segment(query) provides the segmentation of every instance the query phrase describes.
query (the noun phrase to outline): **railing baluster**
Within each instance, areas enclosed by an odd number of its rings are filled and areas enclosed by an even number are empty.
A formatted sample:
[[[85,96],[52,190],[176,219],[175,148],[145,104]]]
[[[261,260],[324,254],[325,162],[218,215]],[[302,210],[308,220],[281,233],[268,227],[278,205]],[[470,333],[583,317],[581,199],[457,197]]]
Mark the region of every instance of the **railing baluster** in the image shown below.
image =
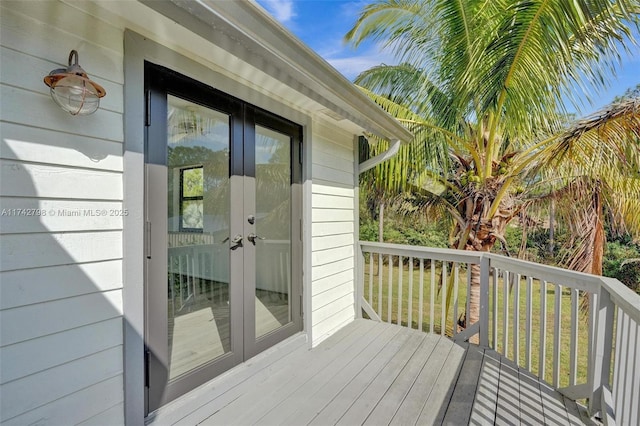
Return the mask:
[[[492,308],[493,306],[492,331],[492,348],[498,352],[498,309],[499,305],[498,298],[498,279],[499,271],[497,268],[493,268],[493,286],[492,290],[493,300]]]
[[[402,305],[403,283],[403,256],[398,256],[399,271],[398,276],[398,299],[397,320],[397,324],[401,326],[402,318]]]
[[[442,265],[441,293],[442,297],[441,304],[441,335],[444,336],[446,328],[446,309],[447,287],[447,270],[446,261],[442,261],[441,265]]]
[[[423,308],[424,300],[423,296],[424,276],[424,259],[420,257],[419,268],[420,266],[419,277],[419,303],[418,310],[419,308],[418,317],[418,328],[421,332],[424,329],[422,328],[423,322]]]
[[[577,289],[571,289],[571,325],[570,348],[570,368],[569,385],[572,386],[576,385],[577,371],[578,336],[578,330],[579,320],[578,316],[579,294]]]
[[[561,330],[561,322],[562,288],[560,284],[556,284],[554,294],[555,298],[554,319],[554,342],[553,365],[553,384],[555,388],[559,387],[560,374]]]
[[[519,338],[520,316],[520,284],[521,274],[515,274],[514,277],[515,279],[513,293],[514,291],[514,310],[513,333],[513,347],[514,355],[513,359],[517,366],[520,364],[519,347]]]
[[[526,302],[526,339],[525,362],[525,366],[528,371],[531,371],[532,367],[531,357],[532,349],[531,345],[532,341],[532,318],[533,314],[532,287],[532,277],[527,275],[526,281],[527,285]]]
[[[615,352],[615,361],[613,367],[613,380],[611,388],[614,398],[616,421],[619,424],[624,424],[623,416],[622,403],[625,397],[624,390],[624,383],[627,376],[626,371],[626,360],[624,358],[628,352],[628,341],[625,337],[628,324],[626,315],[621,309],[616,308],[616,325]]]
[[[382,316],[383,282],[383,256],[381,252],[378,255],[378,311],[377,313],[382,321]]]
[[[469,314],[470,310],[471,280],[471,263],[467,263],[467,272],[466,289],[467,299],[466,297],[465,316],[465,322],[467,322],[466,326],[470,325],[468,323]],[[487,338],[488,336],[488,329],[487,331]]]
[[[412,312],[413,306],[412,308],[413,296],[413,261],[414,261],[413,257],[409,257],[409,272],[408,295],[408,316],[407,327],[412,328]]]
[[[588,320],[589,322],[588,343],[587,382],[589,385],[590,389],[593,389],[595,366],[595,344],[596,343],[595,334],[597,331],[597,319],[598,295],[590,292],[589,297],[589,316]]]
[[[370,252],[369,255],[369,306],[373,306],[373,257],[373,252]]]
[[[430,281],[430,320],[429,318],[430,326],[430,332],[433,333],[434,331],[435,313],[435,307],[434,309],[435,301],[435,260],[431,258],[430,267],[431,265],[430,276],[431,280]]]
[[[630,412],[629,417],[629,424],[640,424],[640,404],[632,402],[640,400],[640,323],[633,321],[632,320],[630,332],[630,347],[633,348],[633,353],[630,354],[630,363],[633,362],[633,366],[631,367],[632,375],[629,383],[631,387],[631,392],[628,393],[630,403],[629,408]]]
[[[458,306],[458,286],[459,270],[459,266],[458,262],[453,264],[454,278],[454,283],[453,307],[452,330],[452,334],[454,338],[457,333]]]
[[[392,306],[393,284],[393,256],[389,254],[388,259],[388,302],[387,322],[392,323]]]
[[[539,280],[540,284],[540,332],[539,361],[538,376],[545,381],[546,370],[545,366],[546,356],[546,340],[547,318],[547,284],[546,280]]]
[[[508,328],[509,322],[508,320],[509,316],[509,271],[505,270],[503,273],[503,346],[502,348],[504,355],[508,357],[509,327]]]

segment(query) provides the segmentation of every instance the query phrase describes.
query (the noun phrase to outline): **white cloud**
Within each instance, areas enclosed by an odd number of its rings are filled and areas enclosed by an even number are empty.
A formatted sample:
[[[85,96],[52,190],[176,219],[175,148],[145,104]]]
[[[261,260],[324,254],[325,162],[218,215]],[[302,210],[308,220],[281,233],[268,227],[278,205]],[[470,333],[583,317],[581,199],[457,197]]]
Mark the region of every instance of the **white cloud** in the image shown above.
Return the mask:
[[[273,15],[275,19],[284,24],[289,23],[296,15],[294,8],[294,0],[261,0],[260,3]]]
[[[373,47],[364,52],[352,52],[354,56],[348,56],[350,51],[346,49],[342,51],[340,57],[325,56],[325,59],[335,68],[350,80],[355,79],[361,72],[378,65],[385,64],[389,65],[398,63],[390,52],[381,52],[377,47]]]

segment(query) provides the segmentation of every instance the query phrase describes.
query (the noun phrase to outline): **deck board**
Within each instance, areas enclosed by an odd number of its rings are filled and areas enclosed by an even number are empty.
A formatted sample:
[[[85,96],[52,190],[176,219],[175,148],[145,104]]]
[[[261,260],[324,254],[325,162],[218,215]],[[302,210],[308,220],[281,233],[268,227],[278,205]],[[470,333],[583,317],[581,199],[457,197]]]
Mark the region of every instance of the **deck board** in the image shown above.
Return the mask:
[[[376,378],[385,367],[396,355],[410,339],[410,334],[402,329],[384,348],[358,375],[333,398],[331,402],[318,413],[309,424],[316,425],[336,424],[362,394]]]
[[[498,390],[500,374],[500,358],[494,354],[485,351],[482,368],[470,420],[470,425],[476,425],[493,424],[496,417],[496,408],[498,397]]]
[[[239,424],[250,424],[258,418],[265,414],[267,408],[278,403],[285,394],[287,386],[293,386],[297,383],[303,383],[315,374],[321,372],[340,357],[350,356],[354,346],[356,347],[363,341],[369,341],[373,328],[367,323],[365,333],[351,333],[345,336],[340,335],[321,350],[308,352],[305,357],[297,357],[288,366],[270,375],[269,380],[251,388],[216,412],[214,417],[206,419],[202,424],[220,424],[224,425]]]
[[[420,346],[388,389],[381,401],[376,405],[369,416],[364,423],[372,425],[383,424],[389,424],[406,398],[428,361],[439,339],[434,335],[426,335]]]
[[[416,424],[422,425],[441,424],[443,418],[446,414],[446,408],[452,394],[455,382],[462,367],[466,351],[464,347],[457,345],[452,342],[448,341],[449,345],[444,365],[437,373],[437,378],[432,388],[424,400],[423,408],[417,421]]]
[[[500,375],[498,391],[498,397],[496,409],[496,425],[510,425],[519,424],[520,414],[520,404],[519,400],[520,390],[520,385],[518,379],[518,368],[506,363],[504,357],[500,357]]]
[[[539,381],[532,375],[528,372],[522,369],[519,369],[520,397],[520,405],[521,421],[523,425],[529,425],[533,426],[540,423],[540,417],[539,413],[543,413],[543,408],[539,385]]]
[[[439,374],[442,370],[447,362],[447,356],[451,347],[451,342],[447,339],[437,335],[431,335],[436,341],[434,348],[428,359],[425,360],[425,364],[405,398],[390,423],[394,425],[399,425],[416,424],[426,402],[426,397],[431,393]]]
[[[469,423],[475,396],[476,394],[484,356],[484,350],[474,345],[463,345],[467,348],[465,359],[450,399],[443,422],[444,424],[465,425]]]
[[[396,354],[390,360],[364,391],[338,421],[337,425],[344,425],[363,424],[369,417],[372,412],[380,403],[383,398],[387,393],[393,383],[405,368],[414,355],[426,336],[410,336]]]
[[[401,330],[397,327],[379,327],[384,330],[380,336],[359,354],[344,365],[338,364],[341,368],[332,375],[324,374],[309,382],[307,386],[302,386],[294,395],[273,408],[269,413],[258,421],[263,424],[274,424],[278,422],[285,424],[305,424],[310,422],[318,412],[322,411],[344,387],[370,363],[376,358],[388,342]]]
[[[458,424],[541,424],[556,425],[585,424],[584,409],[537,379],[533,375],[491,350],[470,344],[458,344],[444,337],[368,320],[356,320],[330,337],[314,349],[309,350],[303,334],[295,336],[160,409],[147,419],[149,425],[278,425],[388,424],[401,425]]]

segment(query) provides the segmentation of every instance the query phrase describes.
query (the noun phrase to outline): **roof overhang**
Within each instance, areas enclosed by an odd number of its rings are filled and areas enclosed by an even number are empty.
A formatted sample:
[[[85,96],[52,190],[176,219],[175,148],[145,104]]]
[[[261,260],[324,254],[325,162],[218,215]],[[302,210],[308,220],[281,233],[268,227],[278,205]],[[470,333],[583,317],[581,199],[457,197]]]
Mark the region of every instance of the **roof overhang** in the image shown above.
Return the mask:
[[[345,119],[378,136],[393,141],[409,141],[412,136],[409,131],[372,101],[362,92],[327,62],[292,34],[256,3],[251,1],[185,0],[140,0],[144,4],[227,51],[237,56],[242,60],[284,83],[328,109],[325,113],[336,120]]]

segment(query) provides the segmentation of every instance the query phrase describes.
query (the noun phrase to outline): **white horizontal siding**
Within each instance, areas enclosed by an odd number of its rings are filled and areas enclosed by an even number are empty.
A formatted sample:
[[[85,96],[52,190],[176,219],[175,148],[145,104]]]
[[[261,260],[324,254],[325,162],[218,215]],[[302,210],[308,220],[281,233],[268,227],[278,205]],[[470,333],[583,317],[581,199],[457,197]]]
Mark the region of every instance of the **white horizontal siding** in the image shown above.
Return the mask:
[[[112,407],[82,422],[77,425],[80,426],[94,426],[115,425],[119,425],[124,423],[123,413],[124,411],[124,402],[120,402]]]
[[[24,52],[34,57],[51,62],[59,66],[66,66],[70,49],[76,49],[79,54],[79,62],[92,79],[105,80],[120,84],[124,83],[123,44],[122,30],[109,25],[103,21],[92,18],[84,13],[59,1],[25,2],[1,2],[2,12],[0,33],[3,46],[19,52]]]
[[[123,382],[121,374],[100,382],[39,407],[6,421],[2,426],[20,426],[36,424],[41,425],[67,425],[76,424],[104,412],[105,407],[112,407],[122,402],[122,394]],[[102,424],[106,426],[125,424],[123,420],[119,420],[112,423],[106,422]]]
[[[119,316],[105,321],[84,326],[6,346],[0,349],[0,365],[2,369],[2,375],[0,381],[3,384],[74,360],[121,345],[122,341],[122,321]],[[40,351],[42,347],[49,348],[45,357]],[[84,342],[79,346],[77,342]]]
[[[52,198],[85,199],[122,200],[123,189],[122,184],[122,174],[117,172],[103,171],[55,166],[42,164],[33,164],[10,160],[0,160],[0,178],[2,182],[0,186],[0,196],[45,197]]]
[[[122,258],[122,231],[107,231],[101,232],[65,233],[11,234],[3,235],[0,251],[0,270],[4,271],[61,265],[102,261]]]
[[[312,237],[316,237],[329,236],[349,234],[352,233],[354,225],[353,222],[347,221],[342,222],[318,222],[312,224]]]
[[[70,264],[48,267],[26,269],[4,272],[0,272],[0,309],[7,309],[98,292],[103,292],[122,288],[122,260],[114,260],[80,264]]]
[[[312,210],[312,219],[313,223],[341,222],[346,222],[350,221],[353,222],[353,209],[321,209],[317,208]]]
[[[49,95],[41,94],[2,84],[0,88],[0,98],[2,98],[2,119],[7,122],[28,125],[35,125],[39,127],[89,137],[119,142],[123,140],[123,133],[122,114],[101,109],[92,115],[84,116],[79,119],[65,112],[57,107]]]
[[[346,306],[345,308],[331,316],[325,320],[318,323],[314,326],[314,344],[316,345],[324,340],[340,329],[354,320],[354,310],[353,306]]]
[[[323,278],[318,279],[314,281],[314,285],[312,291],[312,295],[315,296],[328,290],[345,283],[352,283],[353,279],[353,272],[351,268],[346,270]]]
[[[70,232],[100,230],[121,230],[123,226],[123,219],[121,215],[129,212],[123,210],[122,202],[75,200],[62,200],[14,197],[16,198],[4,197],[1,209],[10,214],[0,215],[0,234],[56,232]],[[26,208],[30,210],[21,214],[11,214]]]
[[[353,319],[354,315],[354,246],[355,208],[353,135],[336,129],[325,124],[319,124],[314,129],[312,155],[312,232],[312,306],[311,319],[313,331],[313,345],[317,344],[329,335]]]
[[[336,296],[337,298],[331,301],[325,301],[325,304],[312,312],[312,317],[315,324],[322,322],[345,309],[346,308],[351,307],[353,313],[353,297],[348,291]]]
[[[337,247],[353,246],[355,239],[353,233],[343,233],[341,234],[334,234],[330,235],[313,237],[313,244],[314,250],[324,250]],[[353,226],[352,224],[351,230]]]
[[[346,258],[339,261],[334,262],[326,264],[314,266],[312,268],[312,280],[315,281],[321,279],[326,278],[339,273],[347,271],[353,272],[355,262],[353,258]]]
[[[95,169],[107,171],[123,171],[122,143],[90,138],[67,133],[32,127],[25,125],[2,123],[2,138],[0,142],[0,152],[2,152],[2,158],[35,163],[49,163],[55,158],[56,165],[61,165],[89,169]]]
[[[316,311],[321,310],[328,312],[329,310],[322,309],[326,306],[330,304],[337,304],[337,301],[346,294],[348,295],[352,290],[352,279],[336,285],[329,289],[316,295],[315,300],[315,305]]]
[[[1,332],[0,341],[1,346],[9,345],[82,326],[122,316],[122,294],[120,289],[101,293],[97,293],[4,310],[0,311]],[[42,348],[44,354],[49,348]],[[84,344],[82,341],[77,344]]]
[[[3,397],[1,401],[1,415],[2,421],[6,420],[47,404],[59,398],[75,393],[95,384],[122,375],[122,347],[116,347],[69,363],[3,385]],[[101,402],[105,400],[106,395],[101,395]],[[76,374],[81,370],[84,374]]]
[[[0,217],[0,364],[1,422],[10,425],[39,424],[72,424],[102,419],[102,424],[123,424],[122,216],[123,212],[123,30],[91,17],[78,9],[58,1],[42,2],[0,2],[0,207],[4,212]],[[52,69],[66,66],[70,49],[78,50],[80,64],[107,92],[99,110],[91,116],[73,117],[56,106],[42,80]]]
[[[330,264],[346,259],[353,258],[354,250],[353,244],[349,246],[337,247],[325,250],[313,251],[312,256],[313,264],[318,266]]]

